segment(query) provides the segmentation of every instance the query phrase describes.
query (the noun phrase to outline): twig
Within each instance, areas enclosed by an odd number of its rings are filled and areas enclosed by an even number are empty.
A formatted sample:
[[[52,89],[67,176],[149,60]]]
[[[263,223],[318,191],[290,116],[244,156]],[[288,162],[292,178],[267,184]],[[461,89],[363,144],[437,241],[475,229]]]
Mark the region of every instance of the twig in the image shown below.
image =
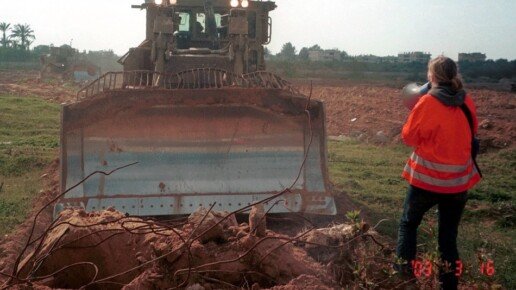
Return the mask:
[[[20,253],[15,261],[13,268],[12,276],[18,276],[18,269],[17,269],[23,255],[27,249],[31,241],[35,228],[36,222],[38,217],[43,211],[47,207],[55,202],[67,193],[74,189],[83,183],[91,177],[96,174],[101,174],[107,176],[111,175],[117,171],[134,165],[139,162],[135,162],[133,163],[119,167],[108,172],[100,171],[96,171],[90,174],[86,177],[62,193],[57,196],[46,204],[38,211],[34,217],[29,235],[26,242],[24,247]],[[10,283],[11,279],[9,279],[7,283],[8,284]]]
[[[376,230],[378,226],[384,222],[386,222],[390,220],[388,219],[383,219],[381,220],[371,229]]]
[[[241,288],[234,285],[230,283],[217,279],[209,277],[202,276],[201,278],[207,281],[218,283],[222,284],[234,289],[241,289]]]
[[[363,234],[362,236],[371,238],[371,241],[372,239],[374,243],[381,247],[380,251],[383,251],[381,250],[385,249],[385,245],[384,245],[378,241],[376,239],[373,235],[369,234]]]

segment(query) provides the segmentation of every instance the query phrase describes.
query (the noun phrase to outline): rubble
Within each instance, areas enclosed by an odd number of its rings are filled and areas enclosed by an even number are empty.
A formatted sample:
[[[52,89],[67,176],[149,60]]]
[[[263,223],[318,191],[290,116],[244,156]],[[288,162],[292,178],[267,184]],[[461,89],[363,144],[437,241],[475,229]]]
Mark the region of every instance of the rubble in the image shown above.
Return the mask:
[[[247,223],[238,224],[233,214],[215,212],[202,208],[190,216],[187,223],[176,227],[159,222],[130,217],[111,209],[100,212],[87,213],[81,209],[63,211],[59,218],[44,236],[41,245],[25,258],[19,267],[18,276],[22,281],[31,281],[38,286],[56,288],[79,288],[86,285],[99,287],[103,289],[165,289],[174,287],[196,289],[216,289],[248,285],[258,289],[331,289],[337,285],[326,267],[312,258],[302,246],[303,242],[321,234],[331,236],[338,231],[342,234],[351,228],[342,225],[342,230],[308,230],[300,234],[310,237],[304,239],[282,235],[266,229],[255,236]]]
[[[253,206],[251,211],[249,215],[249,225],[251,232],[251,234],[260,237],[264,237],[266,234],[266,219],[265,212],[263,204],[259,204],[254,206]]]

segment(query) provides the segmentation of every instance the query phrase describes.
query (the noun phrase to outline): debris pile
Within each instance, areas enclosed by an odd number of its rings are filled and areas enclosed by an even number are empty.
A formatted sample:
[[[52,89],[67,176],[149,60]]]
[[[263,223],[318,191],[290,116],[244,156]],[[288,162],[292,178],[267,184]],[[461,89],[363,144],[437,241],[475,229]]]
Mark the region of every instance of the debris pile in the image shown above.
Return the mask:
[[[217,212],[201,208],[186,219],[173,221],[148,220],[127,216],[112,209],[100,212],[88,213],[81,209],[63,211],[36,243],[33,251],[22,259],[15,274],[16,278],[10,280],[11,285],[26,285],[30,283],[39,287],[61,288],[120,289],[220,289],[240,288],[253,289],[332,289],[342,286],[342,270],[337,278],[334,265],[336,261],[351,261],[352,250],[350,241],[364,238],[364,231],[369,232],[368,226],[339,225],[326,229],[311,228],[304,230],[295,237],[280,234],[265,228],[265,216],[261,207],[254,207],[250,216],[251,227],[247,222],[238,224],[234,214]],[[329,251],[324,258],[332,257],[333,265],[321,260],[316,249]],[[338,268],[346,268],[346,264],[339,264]],[[352,273],[354,269],[348,268],[348,273]]]

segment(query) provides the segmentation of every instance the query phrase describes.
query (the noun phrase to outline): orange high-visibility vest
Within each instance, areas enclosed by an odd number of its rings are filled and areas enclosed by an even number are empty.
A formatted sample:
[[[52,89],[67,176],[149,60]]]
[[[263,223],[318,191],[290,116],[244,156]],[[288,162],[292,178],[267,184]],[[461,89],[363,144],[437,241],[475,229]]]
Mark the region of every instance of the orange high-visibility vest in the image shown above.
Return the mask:
[[[436,98],[428,94],[421,98],[410,114],[407,121],[402,130],[402,138],[406,144],[416,148],[408,160],[402,175],[412,185],[433,192],[446,194],[463,192],[473,187],[481,178],[473,162],[471,154],[471,142],[472,138],[471,131],[467,118],[460,107],[447,106],[443,104]],[[474,130],[476,135],[478,124],[474,102],[470,97],[466,96],[465,103],[471,112],[474,123]]]

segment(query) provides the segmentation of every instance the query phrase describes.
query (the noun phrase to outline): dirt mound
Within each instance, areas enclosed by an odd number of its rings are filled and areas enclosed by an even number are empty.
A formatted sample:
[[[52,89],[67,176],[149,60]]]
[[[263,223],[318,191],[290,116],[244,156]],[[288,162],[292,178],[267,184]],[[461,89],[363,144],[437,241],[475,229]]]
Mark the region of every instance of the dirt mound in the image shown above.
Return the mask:
[[[285,285],[272,287],[270,290],[329,290],[333,289],[323,283],[318,277],[307,275],[301,275],[291,281]]]
[[[323,100],[326,104],[328,133],[332,136],[347,136],[354,137],[367,142],[372,142],[381,144],[401,141],[400,137],[401,129],[409,113],[402,103],[399,89],[376,85],[355,85],[351,84],[345,85],[335,81],[313,86],[312,98]],[[516,120],[513,116],[516,105],[515,93],[473,89],[468,91],[476,103],[479,123],[479,136],[483,150],[508,148],[516,146]],[[299,83],[298,86],[304,94],[308,94],[311,88],[305,83]]]
[[[45,174],[41,175],[44,180],[44,190],[42,190],[33,204],[33,210],[29,213],[29,217],[23,224],[19,225],[13,233],[0,238],[0,272],[7,273],[12,273],[12,265],[21,250],[25,244],[32,226],[36,212],[55,197],[59,191],[59,160],[55,159],[45,170]],[[53,208],[50,206],[45,209],[39,216],[35,223],[34,232],[34,236],[38,236],[42,234],[46,227],[52,222]],[[29,250],[33,249],[34,245],[29,246]],[[5,277],[0,276],[0,283]]]
[[[75,100],[77,91],[79,88],[77,85],[57,79],[47,80],[43,81],[39,79],[39,72],[35,71],[0,71],[0,94],[9,94],[21,96],[33,96],[40,97],[53,102],[60,103],[69,102]]]
[[[269,231],[266,236],[262,238],[251,235],[249,226],[245,223],[238,225],[233,215],[214,213],[202,209],[192,215],[188,222],[180,227],[175,227],[158,222],[129,217],[113,210],[93,213],[87,213],[82,210],[66,210],[48,231],[38,247],[24,259],[19,268],[18,277],[22,280],[37,281],[39,285],[55,288],[77,288],[86,285],[102,288],[119,289],[124,284],[126,289],[136,289],[182,287],[202,282],[202,289],[216,289],[230,285],[241,287],[243,283],[263,287],[287,284],[301,275],[316,276],[328,285],[332,285],[331,276],[324,267],[311,258],[303,248],[292,245],[292,238]],[[301,282],[293,282],[295,286]]]

